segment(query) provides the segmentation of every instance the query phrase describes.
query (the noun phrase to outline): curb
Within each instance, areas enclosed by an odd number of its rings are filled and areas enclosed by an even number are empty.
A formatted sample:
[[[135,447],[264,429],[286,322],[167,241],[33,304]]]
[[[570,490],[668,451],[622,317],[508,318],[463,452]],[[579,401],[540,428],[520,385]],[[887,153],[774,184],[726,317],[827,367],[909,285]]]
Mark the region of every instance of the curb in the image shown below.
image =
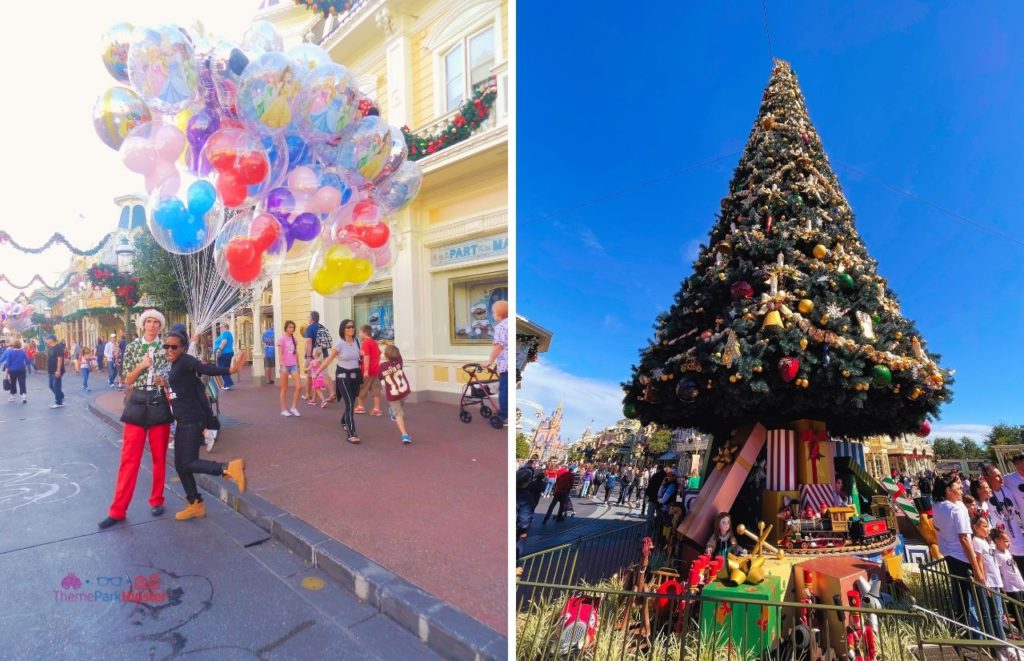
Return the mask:
[[[508,658],[508,642],[507,637],[409,582],[304,521],[254,494],[239,494],[233,483],[219,481],[207,475],[196,474],[196,481],[199,486],[278,540],[302,558],[318,567],[361,600],[369,604],[415,635],[432,650],[445,658],[472,661],[502,661]],[[90,402],[87,410],[113,428],[120,430],[123,424],[111,413]]]

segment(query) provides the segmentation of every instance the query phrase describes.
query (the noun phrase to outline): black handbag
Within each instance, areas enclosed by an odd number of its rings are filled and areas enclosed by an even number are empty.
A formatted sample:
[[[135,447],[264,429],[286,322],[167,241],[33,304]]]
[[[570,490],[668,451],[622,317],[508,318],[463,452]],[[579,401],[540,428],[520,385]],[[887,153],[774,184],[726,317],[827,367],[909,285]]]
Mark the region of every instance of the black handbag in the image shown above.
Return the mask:
[[[128,400],[126,403],[120,421],[145,428],[171,423],[172,419],[171,409],[168,401],[162,390],[132,390]]]
[[[14,391],[14,384],[8,375],[5,375],[3,379],[3,391],[10,391],[13,395]]]

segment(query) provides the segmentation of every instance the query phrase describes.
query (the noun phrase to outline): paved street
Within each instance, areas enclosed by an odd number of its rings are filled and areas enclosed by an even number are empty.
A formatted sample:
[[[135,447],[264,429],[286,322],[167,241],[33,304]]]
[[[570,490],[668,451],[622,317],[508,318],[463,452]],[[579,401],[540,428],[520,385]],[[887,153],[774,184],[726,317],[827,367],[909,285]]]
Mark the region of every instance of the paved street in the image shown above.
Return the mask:
[[[45,376],[29,376],[29,404],[0,402],[0,576],[5,577],[5,593],[0,605],[0,656],[13,659],[68,658],[153,659],[180,656],[203,659],[288,659],[301,658],[408,659],[439,658],[410,633],[277,543],[263,530],[208,496],[206,519],[176,522],[172,514],[184,505],[181,489],[168,468],[167,512],[160,519],[151,517],[146,499],[151,483],[147,453],[126,524],[101,532],[96,527],[110,502],[119,456],[119,434],[86,411],[87,399],[71,376],[66,378],[66,408],[51,411]]]
[[[529,534],[526,553],[534,553],[582,538],[618,530],[644,520],[639,515],[639,508],[630,509],[623,506],[611,505],[606,507],[603,502],[603,489],[601,499],[572,496],[575,516],[558,523],[555,519],[558,509],[557,504],[547,524],[541,523],[552,499],[542,497],[535,512],[533,523]],[[617,489],[610,498],[610,502],[614,502],[618,495]]]

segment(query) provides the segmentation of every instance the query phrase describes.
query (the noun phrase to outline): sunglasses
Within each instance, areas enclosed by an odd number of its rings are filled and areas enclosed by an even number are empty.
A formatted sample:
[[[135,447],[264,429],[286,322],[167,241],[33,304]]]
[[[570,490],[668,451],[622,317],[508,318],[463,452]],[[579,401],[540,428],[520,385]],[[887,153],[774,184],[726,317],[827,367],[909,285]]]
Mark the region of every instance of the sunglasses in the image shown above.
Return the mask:
[[[162,348],[166,350],[179,350],[181,349],[181,345],[177,344],[164,344],[163,343]]]
[[[355,326],[350,325],[348,326],[344,326],[345,330],[351,329],[355,329]]]

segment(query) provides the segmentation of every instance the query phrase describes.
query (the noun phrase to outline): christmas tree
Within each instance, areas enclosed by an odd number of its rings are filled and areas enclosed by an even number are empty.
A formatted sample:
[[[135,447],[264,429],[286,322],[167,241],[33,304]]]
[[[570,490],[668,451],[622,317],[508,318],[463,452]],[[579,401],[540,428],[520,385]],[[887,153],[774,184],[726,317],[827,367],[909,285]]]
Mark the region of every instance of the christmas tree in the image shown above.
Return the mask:
[[[938,366],[939,355],[928,352],[912,321],[903,317],[897,300],[855,230],[853,216],[806,109],[795,75],[788,64],[777,59],[757,117],[707,245],[702,246],[691,276],[684,281],[670,310],[657,318],[655,340],[644,350],[625,389],[624,414],[671,427],[690,427],[718,435],[743,422],[759,422],[772,429],[802,418],[825,421],[831,434],[853,438],[920,431],[950,397],[950,374]]]

